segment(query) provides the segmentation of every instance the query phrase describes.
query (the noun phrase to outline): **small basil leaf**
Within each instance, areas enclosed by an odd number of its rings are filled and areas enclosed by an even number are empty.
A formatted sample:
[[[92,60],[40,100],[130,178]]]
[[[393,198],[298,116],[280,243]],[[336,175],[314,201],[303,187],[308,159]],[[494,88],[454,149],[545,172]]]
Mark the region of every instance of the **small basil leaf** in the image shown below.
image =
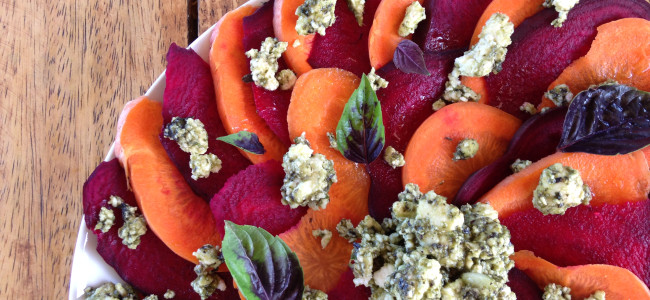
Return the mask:
[[[227,143],[237,147],[247,152],[255,154],[263,154],[266,152],[263,146],[260,142],[258,136],[254,133],[246,131],[239,131],[239,132],[218,138],[216,139]]]
[[[410,40],[402,40],[398,45],[394,53],[393,60],[396,67],[400,70],[406,73],[412,73],[426,75],[431,75],[427,68],[423,55],[423,53],[417,44]]]
[[[296,255],[280,238],[273,236],[263,229],[247,225],[241,226],[226,220],[224,238],[222,244],[222,251],[225,262],[240,291],[247,300],[258,299],[264,300],[271,299],[300,299],[304,289],[304,283],[303,272]]]
[[[585,152],[594,154],[607,155],[625,154],[642,148],[650,144],[650,93],[638,90],[632,87],[616,84],[605,84],[581,92],[574,98],[569,106],[563,128],[563,132],[558,149],[563,152]]]
[[[369,163],[375,160],[381,152],[385,143],[385,131],[382,118],[381,106],[368,78],[363,74],[359,87],[354,91],[346,104],[336,129],[336,138],[339,151],[348,159],[354,162],[361,163]]]

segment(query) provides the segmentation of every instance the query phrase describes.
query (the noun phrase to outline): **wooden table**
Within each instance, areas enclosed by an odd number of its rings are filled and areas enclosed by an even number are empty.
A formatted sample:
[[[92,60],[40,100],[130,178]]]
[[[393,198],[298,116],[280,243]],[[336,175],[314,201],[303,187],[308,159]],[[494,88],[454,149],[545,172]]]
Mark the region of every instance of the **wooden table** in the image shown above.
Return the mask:
[[[186,46],[225,13],[245,0],[152,0],[124,1],[102,0],[94,1],[76,0],[9,0],[0,2],[0,68],[0,241],[0,299],[67,299],[72,254],[81,217],[82,205],[81,193],[84,181],[106,154],[114,136],[117,116],[125,102],[142,94],[165,67],[165,54],[171,42]]]

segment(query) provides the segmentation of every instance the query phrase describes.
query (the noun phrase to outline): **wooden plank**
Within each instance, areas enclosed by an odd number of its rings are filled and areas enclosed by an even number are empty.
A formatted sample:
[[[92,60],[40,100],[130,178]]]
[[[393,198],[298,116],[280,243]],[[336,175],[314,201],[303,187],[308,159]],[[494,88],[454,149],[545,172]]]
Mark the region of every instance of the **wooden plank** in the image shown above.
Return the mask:
[[[229,11],[234,9],[243,4],[247,2],[246,0],[198,0],[198,18],[199,28],[198,33],[200,34],[209,28],[220,19],[223,15]]]
[[[172,41],[187,46],[187,3],[183,1],[166,1],[150,0],[130,1],[103,0],[99,1],[71,0],[49,1],[27,0],[0,1],[2,36],[0,40],[0,127],[3,134],[0,140],[0,223],[0,299],[67,299],[72,252],[81,217],[82,205],[81,195],[83,182],[105,155],[113,139],[117,115],[125,102],[143,93],[165,67],[164,54]]]

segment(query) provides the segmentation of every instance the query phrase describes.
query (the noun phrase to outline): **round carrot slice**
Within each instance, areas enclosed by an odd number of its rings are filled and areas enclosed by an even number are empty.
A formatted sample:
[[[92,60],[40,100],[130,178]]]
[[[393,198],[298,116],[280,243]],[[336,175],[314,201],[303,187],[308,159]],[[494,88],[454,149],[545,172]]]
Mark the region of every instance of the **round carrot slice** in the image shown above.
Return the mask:
[[[496,108],[478,103],[466,102],[448,105],[431,116],[419,127],[411,139],[405,153],[405,164],[402,177],[403,184],[412,183],[418,184],[421,190],[425,192],[432,190],[441,195],[452,199],[464,181],[474,172],[500,157],[504,154],[510,140],[521,124],[519,119]],[[459,142],[467,138],[474,139],[479,143],[479,149],[475,156],[466,160],[451,160]]]
[[[401,37],[398,32],[407,8],[415,1],[411,0],[394,0],[392,1],[382,1],[379,5],[375,14],[371,29],[370,30],[368,42],[369,56],[372,67],[376,69],[380,68],[393,59],[394,52],[400,42],[406,39],[410,39],[410,36],[406,37]],[[422,4],[425,0],[415,0]]]
[[[584,183],[589,186],[594,196],[589,205],[598,205],[606,203],[613,204],[646,200],[650,189],[650,172],[648,168],[648,163],[642,151],[636,151],[625,155],[607,156],[582,153],[556,153],[546,157],[532,164],[521,171],[506,178],[481,198],[479,202],[488,203],[499,213],[499,218],[504,218],[515,212],[534,209],[532,201],[533,193],[538,184],[540,176],[543,170],[553,164],[558,163],[571,167],[579,171]]]
[[[242,81],[242,77],[250,73],[248,63],[243,44],[243,18],[254,13],[259,6],[251,5],[246,5],[226,14],[218,23],[213,33],[214,40],[211,48],[209,61],[214,83],[219,114],[226,130],[230,134],[244,130],[255,133],[266,150],[266,154],[258,155],[243,151],[240,152],[254,163],[263,162],[272,159],[281,161],[283,156],[287,149],[286,145],[276,136],[266,123],[257,113],[252,91],[250,85]]]
[[[592,85],[601,83],[611,79],[621,84],[632,86],[645,91],[650,91],[650,41],[650,21],[638,18],[626,18],[604,24],[597,28],[598,32],[587,54],[571,63],[549,87],[549,90],[560,84],[566,84],[574,95],[588,88]],[[543,97],[538,109],[556,106],[548,98]]]
[[[627,269],[609,265],[600,265],[600,264],[559,267],[541,258],[535,256],[532,252],[523,250],[517,252],[510,257],[515,263],[516,268],[524,272],[542,289],[547,285],[553,283],[571,288],[571,294],[573,298],[582,299],[588,297],[597,291],[604,291],[608,300],[643,299],[650,299],[650,291],[646,285],[640,279]]]
[[[303,0],[275,0],[274,7],[274,12],[273,25],[276,38],[281,41],[290,43],[284,55],[284,57],[290,68],[299,76],[312,69],[307,60],[311,51],[314,38],[314,34],[307,35],[303,36],[298,34],[295,27],[298,19],[296,13],[296,9],[305,2]]]
[[[120,116],[118,123],[118,132],[115,144],[115,153],[124,167],[126,174],[139,206],[147,222],[149,228],[174,252],[190,262],[198,263],[192,253],[205,244],[217,245],[221,243],[221,238],[216,230],[216,225],[208,204],[201,198],[194,194],[185,181],[183,176],[169,158],[159,139],[159,135],[163,124],[162,113],[162,105],[145,97],[128,102]]]

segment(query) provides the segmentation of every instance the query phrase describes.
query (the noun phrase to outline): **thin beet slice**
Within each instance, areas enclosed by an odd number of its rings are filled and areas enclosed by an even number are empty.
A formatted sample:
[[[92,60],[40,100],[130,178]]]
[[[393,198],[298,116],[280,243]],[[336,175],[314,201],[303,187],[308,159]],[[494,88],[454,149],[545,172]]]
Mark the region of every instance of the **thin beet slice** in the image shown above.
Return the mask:
[[[346,1],[337,1],[335,10],[336,20],[334,24],[326,29],[326,36],[316,34],[313,43],[311,51],[309,55],[308,62],[313,68],[340,68],[351,72],[358,76],[364,73],[368,73],[371,69],[368,53],[368,37],[374,14],[381,0],[366,0],[364,9],[363,26],[359,25],[352,11],[350,10]]]
[[[543,293],[532,279],[522,271],[516,268],[512,268],[508,273],[508,280],[507,284],[516,295],[516,299],[523,300],[541,300]]]
[[[505,154],[497,160],[472,174],[461,187],[453,201],[454,205],[473,204],[483,195],[495,186],[503,179],[512,174],[510,167],[517,159],[536,161],[551,154],[555,153],[563,130],[563,124],[567,109],[565,108],[557,108],[549,111],[543,114],[536,115],[527,120],[518,130],[512,139]]]
[[[273,235],[277,235],[284,232],[296,224],[307,211],[307,207],[300,207],[293,209],[281,203],[281,188],[285,174],[279,162],[273,160],[250,166],[229,179],[224,187],[212,199],[210,205],[218,227],[218,230],[223,237],[224,231],[225,219],[241,225],[251,225],[263,228]]]
[[[399,70],[391,62],[377,72],[382,77],[389,81],[388,87],[377,91],[377,95],[382,107],[382,115],[385,128],[386,146],[391,146],[403,154],[412,135],[422,122],[433,113],[432,105],[441,95],[447,75],[453,67],[453,60],[460,52],[450,52],[446,53],[425,53],[425,59],[430,76],[406,73]],[[371,163],[368,168],[371,179],[371,185],[369,197],[369,211],[372,216],[379,220],[390,216],[390,207],[397,198],[398,193],[403,190],[401,168],[392,169],[381,157]]]
[[[519,107],[526,101],[535,105],[539,104],[544,93],[551,84],[571,62],[585,55],[597,33],[597,27],[602,24],[619,19],[635,17],[650,19],[650,4],[643,0],[582,0],[571,10],[566,21],[561,28],[552,27],[551,23],[557,16],[557,12],[552,8],[545,9],[524,21],[516,28],[512,38],[512,42],[502,66],[502,71],[497,74],[492,74],[486,77],[486,87],[489,98],[488,103],[521,118],[529,117],[525,112],[520,111]]]
[[[596,207],[581,205],[570,209],[563,215],[544,215],[535,209],[514,213],[500,221],[509,228],[512,237],[511,240],[515,247],[515,251],[524,250],[531,250],[538,256],[560,266],[591,264],[607,264],[626,268],[639,277],[646,285],[650,284],[650,235],[650,200],[618,204],[606,204]]]
[[[336,287],[328,292],[328,299],[335,299],[358,300],[363,300],[370,299],[371,293],[371,289],[362,285],[357,286],[353,283],[354,276],[351,269],[349,269],[344,273],[342,274]]]
[[[194,265],[173,252],[150,230],[141,237],[141,241],[136,249],[130,249],[123,245],[118,235],[118,229],[124,224],[119,208],[113,208],[106,202],[111,195],[118,196],[130,205],[135,206],[137,202],[132,192],[128,190],[124,171],[116,158],[110,161],[101,163],[89,177],[84,185],[83,194],[83,200],[84,214],[87,228],[95,233],[98,240],[97,251],[104,260],[117,271],[121,278],[139,290],[145,295],[156,294],[161,298],[168,288],[174,291],[177,299],[201,299],[193,290],[190,283],[196,276],[193,270]],[[98,219],[98,215],[101,207],[105,207],[113,209],[115,216],[115,223],[109,231],[105,233],[94,229]],[[237,299],[237,291],[231,285],[232,280],[228,272],[219,274],[229,286],[226,292],[218,292],[209,299]]]
[[[274,91],[269,91],[250,82],[258,115],[264,120],[273,132],[285,145],[289,146],[291,142],[289,137],[287,119],[287,112],[292,90],[284,90],[278,89]],[[263,41],[268,37],[274,37],[273,22],[273,6],[274,1],[268,1],[255,12],[251,15],[243,18],[243,31],[244,35],[243,42],[246,51],[254,48],[259,49]],[[279,66],[279,70],[288,69],[287,65],[282,57],[278,60]]]
[[[182,48],[172,43],[167,56],[168,63],[166,73],[166,83],[162,113],[164,124],[168,124],[174,117],[190,117],[198,119],[203,123],[208,134],[208,152],[217,155],[222,162],[222,169],[217,173],[212,173],[209,177],[196,180],[191,178],[192,173],[189,164],[190,154],[182,151],[175,141],[165,138],[161,132],[160,139],[162,144],[166,151],[194,192],[207,201],[222,187],[228,178],[251,164],[236,148],[225,144],[216,140],[217,137],[227,135],[219,117],[216,104],[212,78],[208,64],[197,54],[193,50]]]
[[[474,29],[483,12],[492,0],[467,0],[463,1],[451,0],[430,0],[425,3],[426,17],[428,18],[420,24],[414,35],[413,40],[421,46],[426,51],[440,51],[456,49],[466,49],[469,45]]]

